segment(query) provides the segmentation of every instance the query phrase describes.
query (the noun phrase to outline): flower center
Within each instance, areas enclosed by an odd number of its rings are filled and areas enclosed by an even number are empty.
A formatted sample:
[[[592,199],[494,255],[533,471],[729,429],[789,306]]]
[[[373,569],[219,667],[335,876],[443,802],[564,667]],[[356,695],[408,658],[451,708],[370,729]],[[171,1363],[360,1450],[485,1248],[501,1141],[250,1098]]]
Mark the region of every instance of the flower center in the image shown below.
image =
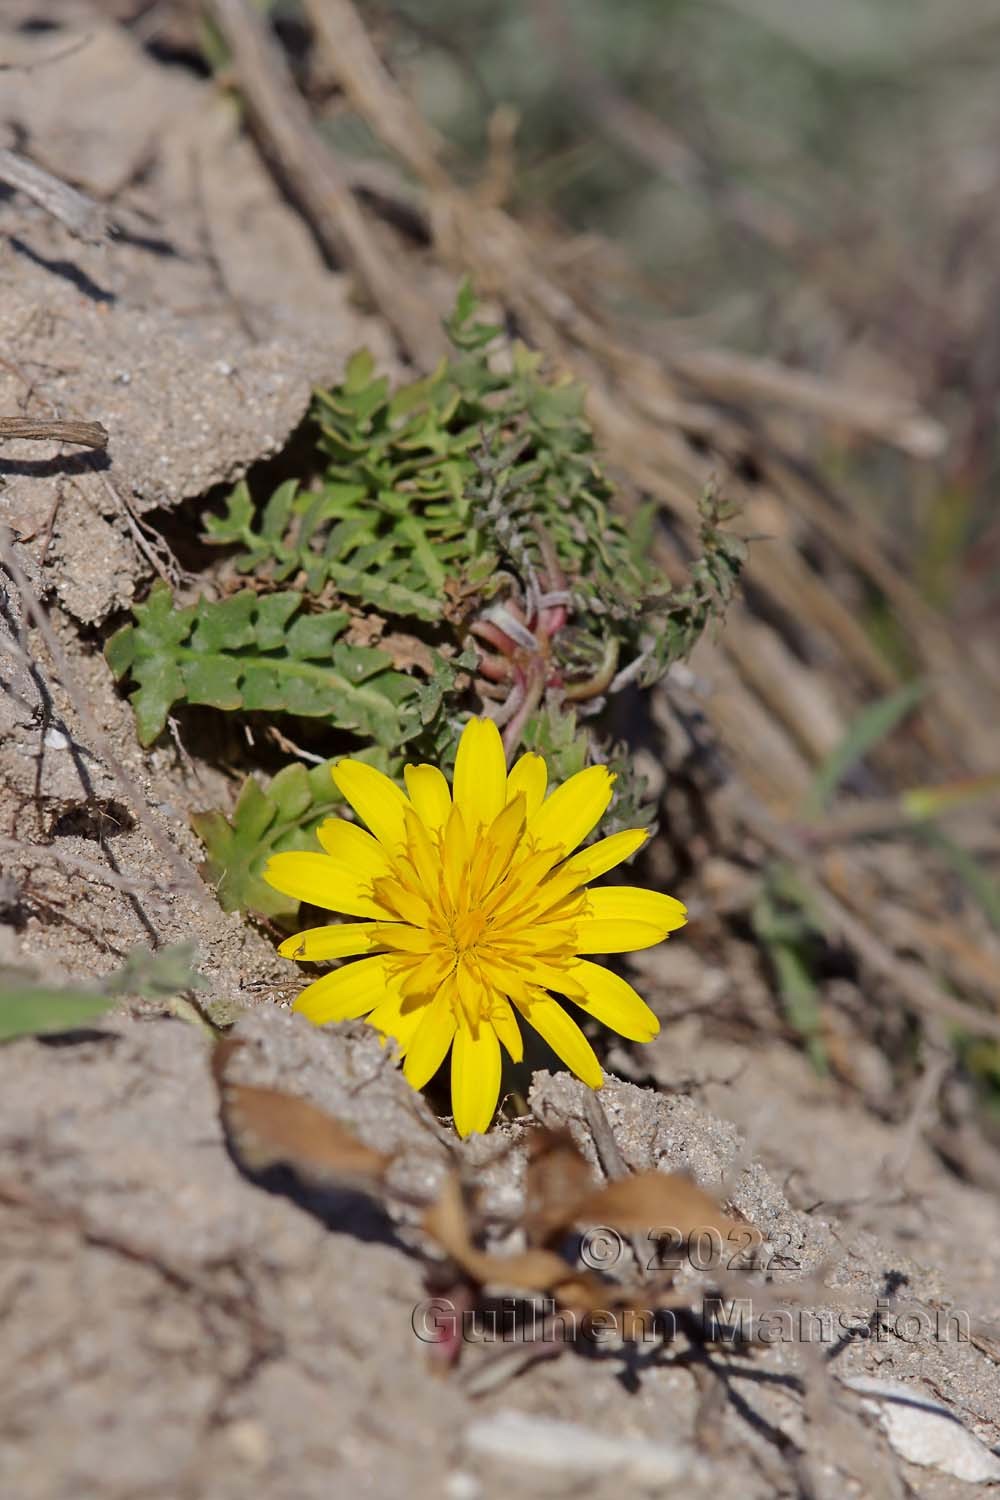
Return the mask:
[[[453,946],[458,954],[476,946],[487,927],[487,918],[481,910],[472,910],[455,916],[451,926]]]

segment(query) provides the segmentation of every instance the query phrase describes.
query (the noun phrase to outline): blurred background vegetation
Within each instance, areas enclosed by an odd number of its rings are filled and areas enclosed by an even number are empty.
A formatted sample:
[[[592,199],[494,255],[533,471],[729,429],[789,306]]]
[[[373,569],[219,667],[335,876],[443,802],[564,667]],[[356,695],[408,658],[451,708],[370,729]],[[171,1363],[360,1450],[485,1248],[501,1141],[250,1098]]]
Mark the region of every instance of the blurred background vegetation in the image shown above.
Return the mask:
[[[915,466],[884,450],[847,451],[827,427],[816,434],[833,477],[860,479],[929,601],[952,609],[974,636],[995,631],[1000,583],[1000,531],[996,503],[1000,369],[1000,150],[1000,14],[992,0],[848,0],[617,0],[408,0],[392,5],[366,0],[359,10],[398,79],[452,147],[452,171],[469,185],[496,169],[509,171],[509,205],[520,218],[573,239],[559,250],[570,275],[573,259],[601,263],[600,296],[629,335],[653,355],[680,341],[738,350],[898,395],[932,411],[949,430],[948,452],[939,464]],[[375,135],[332,91],[321,113],[329,138],[350,155],[384,155]],[[870,627],[884,648],[905,659],[907,645],[871,601]],[[304,23],[299,0],[277,0],[271,18],[293,41]],[[312,91],[324,93],[321,61]]]

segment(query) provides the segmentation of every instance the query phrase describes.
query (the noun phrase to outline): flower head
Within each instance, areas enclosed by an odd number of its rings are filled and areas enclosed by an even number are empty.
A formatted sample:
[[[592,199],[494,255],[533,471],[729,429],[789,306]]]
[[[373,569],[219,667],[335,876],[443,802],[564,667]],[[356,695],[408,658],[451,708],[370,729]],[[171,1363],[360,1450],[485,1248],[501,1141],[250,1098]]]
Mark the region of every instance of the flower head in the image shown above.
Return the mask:
[[[630,1040],[649,1041],[659,1030],[657,1018],[628,982],[582,956],[650,948],[686,922],[686,908],[672,897],[627,886],[588,890],[586,884],[631,856],[648,837],[642,828],[615,833],[573,854],[608,809],[614,777],[603,765],[584,769],[547,795],[547,769],[542,757],[528,752],[507,772],[501,738],[492,720],[472,719],[462,732],[451,789],[439,768],[425,764],[405,767],[406,795],[385,775],[360,761],[341,760],[332,772],[338,789],[371,831],[334,817],[317,829],[323,853],[287,852],[271,857],[264,878],[283,894],[364,920],[310,929],[281,943],[281,955],[308,960],[357,959],[305,986],[294,1007],[317,1025],[363,1017],[397,1042],[408,1081],[418,1090],[431,1079],[450,1051],[454,1124],[462,1136],[487,1130],[498,1103],[502,1044],[514,1062],[523,1056],[519,1014],[585,1083],[599,1089],[603,1071],[583,1031],[551,991]]]

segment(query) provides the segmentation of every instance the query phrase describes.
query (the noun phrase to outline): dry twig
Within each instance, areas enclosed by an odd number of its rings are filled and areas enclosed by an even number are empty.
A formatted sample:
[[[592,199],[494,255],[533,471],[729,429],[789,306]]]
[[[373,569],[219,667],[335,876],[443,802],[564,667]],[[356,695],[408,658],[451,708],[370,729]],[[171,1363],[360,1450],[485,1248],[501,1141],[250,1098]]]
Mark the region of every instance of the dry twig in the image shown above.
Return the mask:
[[[80,445],[94,449],[105,449],[110,435],[101,423],[86,421],[0,417],[0,443],[14,439],[49,440]]]
[[[780,827],[762,808],[754,806],[748,798],[739,813],[757,839],[781,859],[791,862],[797,866],[829,934],[845,943],[871,973],[890,984],[918,1014],[955,1023],[972,1034],[1000,1040],[1000,1015],[963,1002],[942,989],[922,966],[894,952],[882,938],[848,908],[826,885],[808,875],[802,868],[802,848],[793,835]]]
[[[5,148],[0,148],[0,180],[24,194],[50,215],[58,220],[75,236],[89,243],[100,244],[106,240],[111,228],[107,213],[96,201],[20,155]]]
[[[302,209],[327,255],[337,263],[349,265],[394,329],[410,355],[419,363],[432,362],[443,347],[443,337],[435,317],[410,290],[406,281],[391,264],[339,170],[334,155],[316,134],[306,105],[296,89],[285,60],[268,35],[265,24],[247,0],[210,0],[210,11],[232,54],[232,64],[264,153]]]
[[[38,862],[51,862],[64,871],[118,890],[146,895],[152,892],[164,892],[174,888],[171,883],[160,880],[148,880],[138,876],[117,873],[95,861],[72,855],[48,845],[41,845],[14,838],[0,837],[0,850],[13,857],[8,863],[32,865]]]

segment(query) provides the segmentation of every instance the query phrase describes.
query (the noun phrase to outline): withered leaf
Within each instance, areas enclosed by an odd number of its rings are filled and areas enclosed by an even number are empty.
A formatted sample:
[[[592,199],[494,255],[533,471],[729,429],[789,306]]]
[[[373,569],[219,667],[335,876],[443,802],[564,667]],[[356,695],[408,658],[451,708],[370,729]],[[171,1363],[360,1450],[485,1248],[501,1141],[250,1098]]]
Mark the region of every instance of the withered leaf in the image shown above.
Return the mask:
[[[712,1196],[685,1174],[649,1171],[614,1180],[600,1187],[593,1184],[591,1169],[568,1131],[540,1130],[530,1142],[525,1190],[525,1229],[536,1243],[547,1244],[574,1225],[605,1225],[625,1233],[672,1229],[685,1240],[699,1231],[711,1231],[724,1240],[737,1237],[744,1252],[763,1238],[752,1226],[729,1219]]]
[[[576,1204],[572,1221],[608,1225],[624,1233],[652,1231],[660,1227],[675,1229],[685,1239],[701,1230],[715,1231],[724,1241],[730,1236],[761,1236],[751,1226],[728,1218],[710,1195],[684,1174],[648,1171],[614,1181],[592,1191]]]
[[[563,1233],[575,1221],[577,1206],[595,1190],[592,1168],[580,1152],[568,1131],[541,1129],[533,1134],[529,1142],[529,1158],[525,1179],[525,1200],[524,1227],[532,1243],[545,1245]]]
[[[551,1294],[563,1305],[583,1311],[598,1306],[602,1299],[602,1285],[589,1273],[576,1270],[555,1253],[544,1249],[529,1249],[506,1256],[479,1250],[472,1243],[460,1184],[457,1175],[451,1174],[445,1179],[438,1197],[424,1215],[423,1228],[472,1281],[480,1285],[492,1284],[530,1292]]]
[[[403,632],[393,632],[384,636],[380,642],[381,647],[389,653],[392,665],[396,670],[405,671],[416,669],[428,677],[432,675],[434,670],[434,653],[428,645],[417,637]]]
[[[386,623],[384,618],[373,611],[352,610],[350,620],[344,637],[351,645],[370,646],[378,643],[383,635]]]
[[[221,1119],[226,1136],[239,1163],[251,1173],[260,1173],[274,1167],[287,1166],[303,1179],[324,1185],[352,1185],[369,1188],[381,1182],[393,1157],[363,1144],[344,1123],[302,1097],[276,1089],[227,1082],[224,1073],[228,1060],[242,1043],[228,1039],[216,1044],[212,1067],[219,1091]]]

